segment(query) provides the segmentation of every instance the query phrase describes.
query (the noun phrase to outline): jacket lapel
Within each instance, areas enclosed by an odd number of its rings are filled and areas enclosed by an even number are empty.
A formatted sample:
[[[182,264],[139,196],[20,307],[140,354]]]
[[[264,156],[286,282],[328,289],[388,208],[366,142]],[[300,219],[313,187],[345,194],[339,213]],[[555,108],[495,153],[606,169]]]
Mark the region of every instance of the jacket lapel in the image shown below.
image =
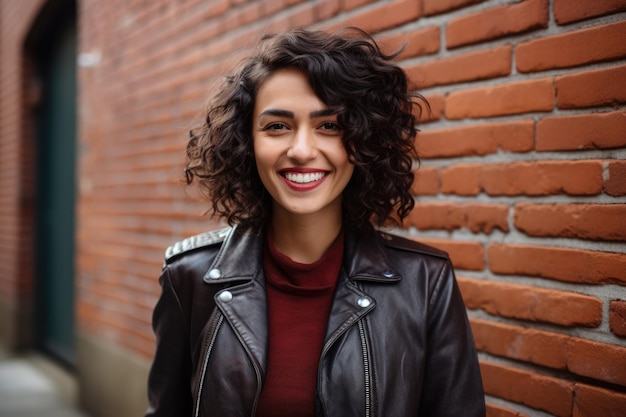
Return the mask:
[[[343,333],[361,318],[373,310],[376,306],[376,300],[361,288],[359,281],[373,281],[379,283],[391,283],[401,280],[401,276],[393,267],[386,254],[378,231],[370,230],[361,232],[348,229],[346,233],[344,255],[344,268],[339,278],[332,305],[327,328],[322,356]]]
[[[244,346],[256,368],[264,375],[266,370],[268,333],[267,318],[267,304],[264,275],[262,269],[262,236],[249,233],[243,233],[233,228],[221,248],[213,263],[205,275],[204,280],[207,284],[221,284],[228,283],[235,284],[217,292],[215,296],[216,304]]]

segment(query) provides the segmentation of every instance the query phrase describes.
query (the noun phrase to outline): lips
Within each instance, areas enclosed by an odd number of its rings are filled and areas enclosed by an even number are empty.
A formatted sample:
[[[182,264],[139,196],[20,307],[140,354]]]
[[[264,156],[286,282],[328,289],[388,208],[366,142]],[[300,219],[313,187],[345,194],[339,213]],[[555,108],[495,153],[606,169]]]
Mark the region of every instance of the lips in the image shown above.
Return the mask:
[[[312,171],[290,170],[284,170],[279,172],[281,179],[291,188],[297,191],[307,191],[315,188],[323,182],[328,175],[328,171]]]

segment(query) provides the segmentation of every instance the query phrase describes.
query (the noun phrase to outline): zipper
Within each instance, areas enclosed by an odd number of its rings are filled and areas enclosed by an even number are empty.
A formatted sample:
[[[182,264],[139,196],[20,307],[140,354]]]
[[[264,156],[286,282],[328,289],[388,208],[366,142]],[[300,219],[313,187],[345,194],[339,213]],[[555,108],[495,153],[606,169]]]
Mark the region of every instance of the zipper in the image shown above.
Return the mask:
[[[201,377],[199,383],[197,398],[196,403],[196,409],[194,415],[195,417],[199,416],[200,403],[209,358],[217,336],[218,331],[224,319],[223,315],[219,312],[212,321],[208,329],[210,335],[211,330],[213,330],[213,334],[208,343],[205,350],[205,355],[203,360]]]
[[[359,320],[358,324],[362,350],[364,367],[365,398],[365,417],[371,417],[371,386],[370,363],[369,352],[367,346],[364,327],[363,320]]]

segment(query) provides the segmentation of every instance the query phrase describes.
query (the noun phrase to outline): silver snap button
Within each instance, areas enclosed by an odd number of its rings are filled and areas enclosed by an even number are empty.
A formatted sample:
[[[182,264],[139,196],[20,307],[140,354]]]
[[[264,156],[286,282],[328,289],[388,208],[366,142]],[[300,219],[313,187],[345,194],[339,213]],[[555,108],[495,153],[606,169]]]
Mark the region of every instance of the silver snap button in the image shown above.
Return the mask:
[[[384,271],[383,274],[384,277],[389,278],[393,277],[394,275],[393,271],[392,271],[388,269]]]
[[[365,308],[371,305],[371,299],[367,297],[363,297],[358,299],[357,303],[360,307]]]
[[[232,300],[233,296],[231,292],[229,291],[222,291],[218,296],[219,300],[224,302],[228,302]]]
[[[219,279],[221,276],[221,272],[220,270],[216,268],[211,270],[208,275],[210,279]]]

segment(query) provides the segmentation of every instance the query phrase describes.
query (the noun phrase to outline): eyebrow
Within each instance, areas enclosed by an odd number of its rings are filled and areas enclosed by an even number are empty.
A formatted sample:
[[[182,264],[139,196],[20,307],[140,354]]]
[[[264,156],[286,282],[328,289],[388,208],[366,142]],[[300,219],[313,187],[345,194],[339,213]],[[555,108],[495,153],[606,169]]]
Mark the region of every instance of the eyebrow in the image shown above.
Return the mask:
[[[265,116],[272,116],[290,118],[292,119],[295,118],[295,114],[291,111],[278,109],[268,109],[260,113],[258,117]],[[310,118],[315,118],[327,116],[335,115],[339,112],[336,109],[328,108],[314,111],[309,114]]]

